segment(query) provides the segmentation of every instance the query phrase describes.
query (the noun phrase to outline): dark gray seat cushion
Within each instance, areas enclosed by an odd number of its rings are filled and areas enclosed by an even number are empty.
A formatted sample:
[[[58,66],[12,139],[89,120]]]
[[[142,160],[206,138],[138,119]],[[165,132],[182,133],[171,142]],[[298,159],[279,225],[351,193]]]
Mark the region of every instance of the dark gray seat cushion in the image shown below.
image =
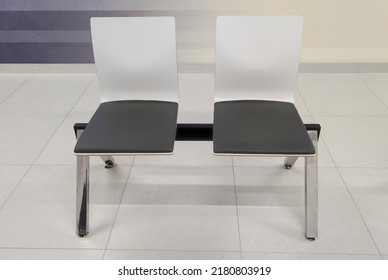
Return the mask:
[[[259,154],[278,155],[282,154],[287,155],[311,155],[315,154],[315,150],[302,121],[293,103],[270,101],[240,100],[238,101],[225,101],[215,103],[214,112],[214,125],[213,136],[214,152],[222,154]]]
[[[107,154],[170,153],[173,151],[177,122],[177,116],[178,104],[173,102],[153,101],[114,101],[100,104],[85,130],[77,142],[74,152],[77,154]]]

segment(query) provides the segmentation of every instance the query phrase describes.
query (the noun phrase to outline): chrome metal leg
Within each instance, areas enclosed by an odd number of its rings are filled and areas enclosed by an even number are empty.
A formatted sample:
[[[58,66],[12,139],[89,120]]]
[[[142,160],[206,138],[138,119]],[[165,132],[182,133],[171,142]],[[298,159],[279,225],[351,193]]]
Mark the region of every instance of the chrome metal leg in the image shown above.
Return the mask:
[[[89,223],[88,219],[89,211],[89,156],[79,155],[77,157],[77,172],[76,209],[77,233],[80,237],[87,235],[89,231]]]
[[[308,131],[309,135],[314,145],[315,149],[315,155],[311,157],[305,157],[305,197],[306,231],[306,238],[309,240],[315,240],[318,236],[318,136],[317,131]]]
[[[298,157],[292,156],[290,157],[286,157],[286,158],[283,164],[285,165],[283,166],[287,169],[291,169],[291,168],[295,163],[297,161]]]
[[[112,156],[100,156],[100,157],[105,164],[105,168],[110,169],[108,168],[112,168],[116,165],[115,160]]]

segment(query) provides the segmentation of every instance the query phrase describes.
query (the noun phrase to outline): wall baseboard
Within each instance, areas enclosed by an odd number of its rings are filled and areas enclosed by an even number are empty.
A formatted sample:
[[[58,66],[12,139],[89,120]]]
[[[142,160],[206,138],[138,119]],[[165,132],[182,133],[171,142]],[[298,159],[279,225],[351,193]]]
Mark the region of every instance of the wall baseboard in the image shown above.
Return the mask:
[[[388,63],[301,63],[299,69],[299,73],[388,73]],[[0,73],[35,73],[39,74],[48,73],[78,73],[91,74],[96,73],[95,64],[0,64]],[[199,64],[193,63],[182,63],[178,65],[178,73],[214,73],[214,64],[210,63],[203,63]]]
[[[388,73],[388,63],[301,63],[299,69],[299,73]]]

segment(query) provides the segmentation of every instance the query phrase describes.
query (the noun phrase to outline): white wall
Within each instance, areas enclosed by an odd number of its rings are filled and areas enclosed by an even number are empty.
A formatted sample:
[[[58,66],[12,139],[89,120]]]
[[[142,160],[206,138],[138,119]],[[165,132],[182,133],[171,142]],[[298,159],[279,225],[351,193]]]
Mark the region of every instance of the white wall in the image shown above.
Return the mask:
[[[157,2],[160,9],[167,9],[167,5],[161,3],[169,2],[172,8],[179,10],[186,10],[188,14],[186,18],[178,16],[178,27],[179,60],[187,62],[211,62],[214,58],[214,37],[215,27],[214,23],[216,15],[238,14],[242,15],[265,14],[296,14],[304,16],[304,32],[301,62],[316,63],[388,63],[388,0],[246,0],[235,1],[225,0],[219,0],[207,1],[152,1]]]

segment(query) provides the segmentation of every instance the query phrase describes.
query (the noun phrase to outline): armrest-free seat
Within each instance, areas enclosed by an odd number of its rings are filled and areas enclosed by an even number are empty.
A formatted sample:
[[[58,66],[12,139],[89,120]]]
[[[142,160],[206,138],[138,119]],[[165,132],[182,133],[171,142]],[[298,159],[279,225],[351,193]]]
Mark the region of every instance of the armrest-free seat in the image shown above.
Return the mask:
[[[287,156],[284,165],[288,170],[294,164],[298,157],[305,157],[305,201],[306,223],[305,236],[310,240],[315,240],[318,234],[318,131],[307,131],[294,105],[294,93],[299,63],[303,24],[302,16],[222,16],[217,18],[216,37],[215,94],[213,138],[214,154],[221,155]]]
[[[265,155],[282,155],[295,156],[314,155],[315,151],[314,147],[294,104],[286,102],[253,100],[239,100],[235,101],[227,101],[215,103],[214,112],[214,125],[213,130],[214,154]]]
[[[172,154],[175,140],[178,104],[173,102],[157,101],[112,101],[101,104],[93,116],[82,135],[77,142],[74,152],[78,155],[84,154],[93,155],[114,155],[137,154],[151,154],[155,153],[162,154]]]
[[[87,126],[83,129],[77,130],[77,142],[74,151],[77,156],[77,234],[82,237],[89,233],[89,157],[97,155],[103,159],[108,169],[115,165],[112,155],[161,154],[169,154],[173,152],[177,124],[178,102],[178,80],[176,54],[175,21],[174,17],[121,17],[105,18],[91,18],[91,29],[93,49],[99,86],[101,94],[101,103]]]

